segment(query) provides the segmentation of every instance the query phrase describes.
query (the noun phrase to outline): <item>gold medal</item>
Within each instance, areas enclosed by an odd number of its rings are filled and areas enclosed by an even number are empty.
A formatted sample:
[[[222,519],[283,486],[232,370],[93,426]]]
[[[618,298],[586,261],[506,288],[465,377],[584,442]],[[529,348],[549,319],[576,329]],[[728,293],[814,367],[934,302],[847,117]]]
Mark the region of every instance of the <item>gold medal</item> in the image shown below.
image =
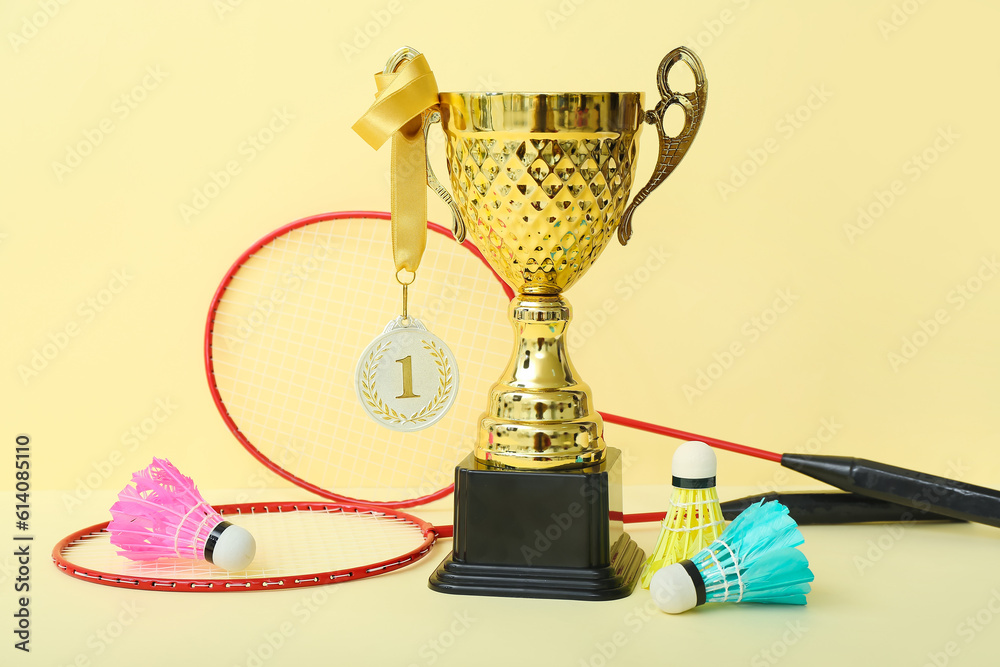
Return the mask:
[[[414,318],[398,317],[387,325],[382,334],[374,339],[363,352],[356,368],[356,387],[358,396],[367,414],[378,423],[397,431],[415,431],[428,427],[441,419],[452,405],[457,395],[459,376],[455,357],[444,342],[426,329],[422,323]]]
[[[375,421],[397,431],[415,431],[428,427],[442,418],[455,401],[458,385],[457,361],[447,345],[407,312],[408,287],[415,279],[426,241],[426,157],[423,131],[437,103],[437,86],[424,57],[411,49],[400,49],[376,78],[378,92],[375,103],[353,128],[375,149],[392,138],[392,234],[396,279],[402,287],[402,314],[390,322],[362,353],[356,369],[356,391],[365,411]]]

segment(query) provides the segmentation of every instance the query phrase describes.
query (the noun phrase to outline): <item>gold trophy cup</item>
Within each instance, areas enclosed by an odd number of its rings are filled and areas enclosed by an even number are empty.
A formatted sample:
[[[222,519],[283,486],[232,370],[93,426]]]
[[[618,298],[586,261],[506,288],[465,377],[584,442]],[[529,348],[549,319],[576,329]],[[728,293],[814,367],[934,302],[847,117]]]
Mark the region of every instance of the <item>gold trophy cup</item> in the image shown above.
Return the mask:
[[[475,457],[490,465],[515,469],[549,469],[597,464],[604,459],[603,421],[594,408],[590,387],[581,380],[568,355],[565,336],[572,310],[561,294],[576,282],[597,259],[616,232],[623,246],[631,235],[631,219],[637,207],[675,169],[697,133],[705,108],[707,85],[699,58],[684,47],[673,50],[661,61],[656,77],[661,98],[653,109],[644,112],[642,92],[579,93],[441,93],[440,112],[447,141],[447,161],[454,201],[431,175],[431,185],[452,207],[457,235],[469,236],[496,272],[518,293],[509,310],[515,332],[515,351],[501,379],[491,389],[485,414],[481,418]],[[659,136],[659,155],[653,176],[628,204],[643,121],[655,125]],[[694,92],[681,95],[670,90],[667,79],[671,68],[681,60],[693,70],[696,84]],[[667,137],[662,125],[666,108],[676,104],[685,111],[685,125],[676,137]]]
[[[523,596],[607,599],[629,594],[643,555],[621,528],[619,451],[605,447],[602,418],[595,409],[590,387],[581,380],[569,356],[565,337],[572,310],[562,294],[587,271],[615,235],[624,246],[631,234],[635,210],[680,162],[698,131],[706,105],[707,85],[701,62],[694,53],[683,47],[671,51],[661,62],[656,75],[660,98],[652,109],[644,111],[642,92],[568,93],[464,92],[440,93],[439,111],[425,117],[425,135],[432,121],[442,121],[453,199],[428,169],[428,183],[451,207],[456,238],[470,237],[495,271],[517,292],[508,309],[515,332],[514,352],[500,380],[491,387],[473,455],[456,470],[456,539],[454,552],[431,578],[431,587],[445,592]],[[660,150],[653,175],[629,204],[642,123],[656,126]],[[533,535],[553,534],[546,521],[557,521],[592,483],[597,504],[562,533],[556,547],[535,548],[552,540],[532,540]],[[667,81],[672,66],[682,61],[694,72],[695,91],[683,94],[672,91]],[[675,138],[666,135],[663,116],[672,104],[684,109],[685,124]],[[576,580],[553,586],[537,584],[539,571],[558,577],[576,567]],[[526,526],[522,535],[503,544],[489,534],[507,530],[510,523]],[[588,560],[576,558],[579,550],[597,554]],[[580,585],[597,577],[605,583]]]

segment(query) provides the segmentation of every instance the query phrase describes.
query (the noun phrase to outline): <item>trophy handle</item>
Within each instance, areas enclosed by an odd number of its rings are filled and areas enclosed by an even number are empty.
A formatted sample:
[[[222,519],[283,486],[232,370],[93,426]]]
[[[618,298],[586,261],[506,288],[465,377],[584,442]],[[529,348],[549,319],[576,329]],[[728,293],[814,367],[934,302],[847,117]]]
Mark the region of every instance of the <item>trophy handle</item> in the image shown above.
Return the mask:
[[[707,99],[707,82],[702,64],[697,55],[686,47],[678,47],[665,56],[657,69],[657,82],[661,98],[653,109],[645,113],[645,122],[656,125],[660,148],[657,162],[650,180],[639,190],[625,212],[618,228],[618,240],[624,247],[632,235],[631,220],[635,210],[659,184],[663,182],[685,155],[701,124]],[[695,78],[695,91],[688,93],[677,93],[671,90],[668,83],[668,76],[672,67],[679,61],[685,62],[691,69]],[[662,124],[666,110],[673,104],[681,105],[685,114],[685,125],[675,138],[667,136]]]
[[[436,177],[431,164],[429,151],[425,150],[427,179],[427,184],[450,208],[452,216],[452,233],[457,242],[462,243],[466,236],[466,229],[457,203],[452,196]],[[436,122],[441,122],[442,118],[439,110],[433,108],[424,113],[423,124],[423,129],[425,144],[427,144],[431,125]]]

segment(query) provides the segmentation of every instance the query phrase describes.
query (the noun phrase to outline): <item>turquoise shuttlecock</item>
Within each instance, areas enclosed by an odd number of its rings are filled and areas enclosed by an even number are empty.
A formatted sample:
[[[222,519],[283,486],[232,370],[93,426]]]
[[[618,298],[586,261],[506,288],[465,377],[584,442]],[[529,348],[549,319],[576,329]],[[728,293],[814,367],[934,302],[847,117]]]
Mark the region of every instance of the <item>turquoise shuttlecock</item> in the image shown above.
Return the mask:
[[[734,519],[718,539],[690,559],[669,566],[657,572],[650,583],[650,590],[658,607],[669,613],[679,613],[699,605],[712,602],[747,602],[804,605],[814,576],[803,553],[797,549],[804,541],[796,523],[788,514],[788,509],[778,501],[762,502],[753,505]]]

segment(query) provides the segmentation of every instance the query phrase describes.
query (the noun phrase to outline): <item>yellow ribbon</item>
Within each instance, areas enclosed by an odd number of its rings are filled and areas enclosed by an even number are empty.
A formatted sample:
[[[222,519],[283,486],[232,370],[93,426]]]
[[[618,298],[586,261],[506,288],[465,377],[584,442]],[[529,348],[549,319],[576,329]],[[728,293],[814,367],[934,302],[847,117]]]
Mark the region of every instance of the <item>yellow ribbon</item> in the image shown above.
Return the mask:
[[[422,116],[425,111],[438,103],[438,90],[434,76],[422,54],[403,62],[395,72],[375,74],[377,89],[375,101],[365,114],[352,127],[372,148],[379,149],[391,136],[392,140],[391,173],[391,206],[393,254],[399,280],[399,271],[405,270],[415,274],[426,244],[426,151],[422,130]]]

